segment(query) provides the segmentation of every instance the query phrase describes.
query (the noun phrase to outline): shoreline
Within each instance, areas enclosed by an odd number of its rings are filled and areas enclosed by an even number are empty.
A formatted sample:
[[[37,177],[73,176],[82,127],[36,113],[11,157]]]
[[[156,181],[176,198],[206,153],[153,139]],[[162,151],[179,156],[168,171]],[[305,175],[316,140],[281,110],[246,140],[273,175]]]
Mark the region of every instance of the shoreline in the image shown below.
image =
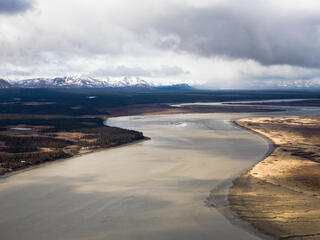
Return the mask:
[[[233,184],[237,181],[237,177],[240,178],[255,167],[257,165],[272,155],[279,145],[271,138],[267,136],[260,133],[260,132],[243,125],[239,124],[239,120],[233,120],[227,121],[236,128],[240,128],[258,136],[263,139],[267,142],[269,147],[267,153],[253,166],[248,169],[243,170],[238,174],[225,181],[220,184],[213,190],[212,189],[212,194],[217,197],[216,193],[220,194],[218,197],[220,202],[220,206],[212,206],[218,208],[220,207],[219,211],[223,212],[223,215],[233,224],[247,230],[251,234],[258,236],[264,239],[275,239],[268,236],[269,233],[260,228],[250,224],[250,222],[233,209],[232,210],[232,206],[235,203],[229,200],[229,191],[236,184]],[[46,162],[32,166],[12,172],[6,174],[0,177],[0,181],[16,174],[31,170],[38,167],[42,167],[46,164],[52,164],[57,162],[64,161],[84,155],[96,152],[111,150],[115,148],[124,147],[129,145],[138,143],[144,141],[151,139],[146,137],[138,140],[116,146],[104,148],[98,148],[85,152],[79,153],[67,158],[55,159],[57,160]],[[207,203],[209,206],[212,202],[214,205],[217,201],[217,198],[211,202],[212,199],[209,199]],[[281,237],[281,239],[291,239],[291,237]],[[302,239],[301,236],[307,236],[305,235],[295,235]],[[154,113],[153,115],[164,115],[157,113],[159,114]],[[312,237],[320,235],[318,234],[312,235]],[[227,191],[228,192],[221,193],[221,191]],[[242,175],[239,177],[237,176]]]
[[[196,239],[200,233],[205,233],[202,237],[206,239],[214,238],[221,239],[261,239],[235,226],[215,209],[206,208],[203,203],[212,188],[239,171],[250,166],[266,153],[268,147],[263,140],[243,130],[237,129],[230,121],[231,117],[244,116],[236,114],[229,115],[219,114],[190,114],[186,115],[172,115],[149,117],[137,117],[110,120],[107,124],[137,129],[152,137],[153,140],[117,149],[112,149],[77,158],[70,161],[60,162],[14,176],[3,181],[3,211],[10,211],[9,217],[17,218],[15,224],[23,224],[26,228],[17,233],[21,235],[25,230],[33,227],[33,219],[38,219],[42,215],[46,221],[46,212],[53,212],[48,221],[42,224],[46,226],[55,219],[55,211],[62,205],[58,212],[62,214],[66,212],[72,218],[76,217],[82,220],[83,213],[94,212],[99,216],[89,214],[88,218],[91,225],[89,233],[96,234],[92,229],[101,229],[105,237],[113,233],[122,234],[122,230],[117,227],[119,222],[126,224],[129,219],[133,221],[125,236],[121,234],[119,238],[130,238],[133,234],[138,237],[171,238],[175,236],[179,238]],[[31,214],[28,222],[24,223],[24,219],[20,220],[25,213],[19,209],[15,210],[17,206],[26,206],[22,210],[40,213],[35,215]],[[81,226],[89,221],[80,221],[77,230],[77,236],[81,236]],[[16,233],[4,228],[4,236],[10,236]],[[187,122],[187,128],[176,127],[176,123]],[[139,223],[148,224],[149,219],[151,223],[145,237],[146,229]],[[17,200],[5,204],[7,191],[11,199]],[[105,216],[108,223],[100,221],[100,216]],[[190,150],[189,137],[194,145],[194,149]],[[140,222],[140,216],[149,216],[153,218],[144,219]],[[66,221],[66,227],[72,229],[73,225]],[[88,200],[98,204],[88,206]],[[39,194],[28,194],[31,190]],[[30,208],[28,204],[35,205],[34,209]],[[41,226],[41,233],[47,231]],[[57,231],[61,229],[59,225],[55,227]],[[139,219],[137,225],[133,220]],[[156,188],[161,191],[151,191]],[[61,236],[66,236],[62,230]],[[172,226],[176,227],[172,233]],[[242,159],[237,161],[238,156]]]
[[[151,139],[148,136],[143,139],[136,140],[132,142],[110,147],[104,148],[99,148],[84,152],[76,154],[72,156],[65,158],[60,158],[50,161],[44,162],[24,168],[18,169],[0,176],[0,181],[12,176],[28,171],[38,168],[45,167],[46,165],[53,164],[79,157],[92,153],[110,150],[117,148],[124,147],[146,141]],[[233,224],[247,230],[249,232],[264,239],[271,239],[263,233],[253,228],[248,224],[242,220],[230,210],[223,210],[223,215]],[[107,125],[108,119],[115,117],[130,117],[134,116],[157,115],[173,115],[177,114],[179,115],[190,114],[194,114],[199,112],[173,112],[152,112],[133,115],[119,116],[106,117],[102,124]],[[269,151],[258,161],[262,160],[274,151],[274,144],[267,138],[240,125],[236,123],[236,120],[229,120],[228,122],[236,128],[241,128],[250,132],[251,133],[255,134],[261,138],[265,139],[269,146]],[[212,192],[216,189],[222,190],[221,186],[223,185],[223,191],[227,190],[231,187],[233,179],[249,169],[245,169],[236,174],[229,179],[224,181],[215,188]],[[225,198],[224,203],[228,201],[226,192],[224,195]],[[211,198],[207,203],[211,204]],[[208,114],[206,113],[199,113],[202,114]],[[214,111],[209,113],[215,113]],[[227,204],[229,208],[229,203],[227,203]]]
[[[99,118],[103,119],[103,123],[107,122],[109,118],[125,116],[133,116],[156,115],[186,114],[201,113],[215,113],[234,112],[234,109],[229,109],[228,106],[224,106],[217,109],[215,108],[200,108],[196,107],[188,108],[178,108],[172,107],[167,104],[147,104],[138,106],[134,105],[130,108],[126,107],[120,108],[115,108],[111,111],[111,115],[107,116],[96,116]],[[67,159],[71,158],[75,156],[80,156],[82,152],[89,153],[94,152],[96,148],[100,149],[99,145],[95,148],[86,150],[81,150],[76,142],[69,150],[69,147],[65,148],[50,149],[52,151],[48,151],[30,152],[31,154],[45,154],[43,153],[53,154],[52,150],[59,151],[60,156],[54,156],[47,159],[41,159],[38,161],[34,162],[28,159],[27,162],[24,158],[18,163],[13,163],[21,166],[0,166],[0,177],[11,175],[15,172],[19,172],[26,169],[31,169],[37,166],[42,164],[59,160],[63,159]],[[257,112],[264,111],[269,112],[269,109],[257,109],[254,107],[247,107],[239,109],[239,112]],[[37,131],[42,129],[37,129],[37,125],[33,126],[33,133],[40,137],[48,137],[47,135],[39,134]],[[72,136],[63,136],[61,139],[68,141],[70,140],[74,140]],[[114,146],[101,147],[101,149],[106,149],[118,146],[116,145]],[[7,151],[2,153],[9,155],[4,157],[8,158],[11,157]],[[23,132],[23,137],[28,137],[27,133]],[[5,136],[10,136],[11,133],[7,132]],[[71,118],[71,116],[63,116],[63,118]],[[29,152],[22,152],[21,154],[28,154]],[[83,134],[79,129],[78,134]],[[51,140],[59,140],[59,135],[56,139]],[[272,111],[279,111],[279,109],[276,109]],[[38,130],[34,133],[34,129]],[[65,134],[62,130],[61,134]],[[7,160],[6,164],[9,164]],[[93,117],[91,116],[85,116],[88,117]],[[57,133],[60,134],[59,130]],[[107,126],[106,124],[103,125]]]
[[[36,118],[31,117],[27,117],[20,121],[6,117],[0,119],[2,122],[0,145],[0,176],[7,175],[11,173],[32,167],[43,163],[55,161],[61,159],[67,159],[71,157],[81,155],[82,153],[93,152],[98,149],[105,149],[144,139],[143,133],[127,129],[112,127],[104,124],[105,120],[102,116],[98,117],[94,116],[84,118],[80,117],[76,117],[66,116],[62,118],[53,118],[48,120],[45,116]],[[19,128],[20,131],[14,129],[13,127]]]
[[[274,147],[273,151],[251,168],[241,174],[235,179],[230,187],[228,195],[228,199],[231,211],[244,221],[250,224],[252,228],[277,239],[320,239],[320,233],[316,230],[320,228],[320,222],[319,211],[316,206],[320,206],[320,195],[319,184],[315,178],[320,176],[320,171],[318,171],[320,164],[310,159],[311,150],[306,147],[304,148],[308,149],[301,153],[301,142],[312,149],[313,145],[304,139],[303,135],[307,128],[316,128],[320,123],[317,118],[286,117],[260,117],[254,118],[239,119],[235,121],[236,125],[262,137],[272,143]],[[309,123],[312,120],[317,121],[314,125],[301,128],[296,127],[300,120],[304,124],[308,119]],[[298,139],[294,138],[295,134],[302,134]],[[274,126],[278,127],[274,133]],[[309,171],[315,169],[313,173]]]
[[[258,136],[263,139],[268,143],[269,147],[268,152],[254,165],[248,169],[243,170],[235,176],[234,176],[220,184],[213,190],[212,189],[212,194],[216,195],[217,192],[222,196],[218,196],[219,200],[217,201],[222,201],[219,206],[213,206],[218,208],[227,219],[233,224],[239,227],[246,229],[250,233],[254,235],[258,236],[264,239],[275,239],[268,236],[268,232],[263,231],[262,229],[255,226],[253,226],[233,209],[232,208],[232,203],[228,197],[229,191],[233,186],[234,182],[238,178],[243,176],[255,166],[269,157],[277,149],[277,145],[272,138],[268,138],[268,136],[262,134],[255,130],[240,124],[239,124],[238,120],[230,120],[229,123],[233,125],[237,128],[240,128]],[[132,142],[110,147],[104,148],[99,148],[76,154],[70,157],[57,159],[53,161],[50,161],[38,164],[11,172],[5,174],[0,177],[0,181],[14,175],[40,167],[42,167],[48,164],[52,164],[57,162],[64,161],[84,155],[88,154],[102,151],[111,150],[115,148],[123,147],[145,141],[149,140],[151,138],[145,137],[146,138],[133,141]],[[154,115],[163,115],[180,114],[178,113],[162,113],[156,112],[154,113],[148,113]],[[210,200],[206,203],[212,204],[216,204],[217,200],[208,199]],[[231,209],[220,209],[226,207]],[[104,122],[104,125],[107,121],[107,118]],[[222,195],[221,191],[225,192]],[[133,116],[132,114],[127,116]],[[225,206],[226,202],[228,206]],[[187,114],[185,113],[179,113],[182,114]],[[221,199],[221,197],[224,198],[226,199]],[[224,191],[226,190],[227,188],[227,192]]]
[[[76,154],[72,156],[64,158],[58,158],[51,161],[42,162],[37,164],[28,166],[24,168],[17,169],[10,172],[5,173],[2,175],[0,175],[0,181],[15,175],[18,174],[38,168],[40,168],[50,164],[53,164],[73,159],[79,157],[98,152],[100,152],[115,149],[128,146],[142,142],[147,141],[152,139],[148,137],[143,138],[145,139],[141,139],[135,140],[131,142],[126,143],[115,146],[108,147],[104,148],[103,147],[90,150],[91,151],[81,152]]]
[[[277,147],[277,144],[271,139],[264,135],[260,134],[260,133],[239,124],[238,124],[237,120],[240,120],[241,119],[236,119],[236,120],[232,120],[231,123],[235,125],[237,127],[246,130],[250,133],[255,135],[263,139],[268,143],[269,147],[268,152],[262,157],[260,161],[259,161],[255,164],[253,166],[255,165],[266,158],[272,154]]]
[[[229,123],[235,127],[246,131],[251,134],[253,134],[260,138],[264,140],[268,146],[268,150],[265,155],[261,157],[258,161],[251,166],[238,172],[226,180],[217,185],[215,188],[210,191],[210,193],[205,202],[205,205],[210,208],[214,208],[218,210],[229,222],[238,227],[247,231],[248,233],[258,237],[265,240],[274,240],[275,238],[266,234],[253,226],[248,222],[244,220],[235,212],[231,209],[231,205],[228,196],[229,196],[229,192],[234,183],[233,183],[237,178],[245,173],[251,169],[257,164],[265,159],[273,153],[276,148],[275,144],[272,140],[265,136],[257,132],[238,124],[237,121],[242,118],[237,118],[229,121]]]

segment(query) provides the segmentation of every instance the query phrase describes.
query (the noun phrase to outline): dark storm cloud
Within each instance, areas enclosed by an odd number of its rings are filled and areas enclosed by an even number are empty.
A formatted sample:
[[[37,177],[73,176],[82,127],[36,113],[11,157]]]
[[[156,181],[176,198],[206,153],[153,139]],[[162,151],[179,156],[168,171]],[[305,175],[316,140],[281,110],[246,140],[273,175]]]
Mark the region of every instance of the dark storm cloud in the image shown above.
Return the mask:
[[[320,67],[320,16],[311,14],[307,12],[292,12],[284,14],[264,4],[260,1],[238,1],[231,4],[217,7],[195,8],[182,8],[164,18],[156,20],[152,27],[161,37],[157,44],[166,49],[170,48],[180,51],[188,52],[206,57],[219,56],[224,56],[233,58],[252,59],[257,61],[265,65],[284,64],[308,67]]]
[[[32,4],[30,0],[0,0],[0,14],[14,14],[18,13],[23,12],[31,8],[32,8]]]

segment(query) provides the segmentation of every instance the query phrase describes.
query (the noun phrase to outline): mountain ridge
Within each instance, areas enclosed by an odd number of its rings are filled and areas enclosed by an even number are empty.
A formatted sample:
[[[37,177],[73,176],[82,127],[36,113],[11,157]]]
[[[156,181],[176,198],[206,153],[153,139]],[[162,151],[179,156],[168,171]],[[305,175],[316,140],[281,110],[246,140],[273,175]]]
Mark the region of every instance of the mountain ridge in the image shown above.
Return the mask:
[[[0,89],[7,88],[9,88],[13,86],[7,81],[3,79],[0,79]]]
[[[163,85],[158,86],[153,83],[147,81],[136,77],[136,78],[125,77],[121,80],[99,79],[90,77],[78,76],[63,76],[65,77],[43,78],[35,78],[25,79],[17,81],[7,81],[3,79],[0,79],[0,88],[7,88],[11,87],[22,88],[111,88],[134,89],[164,89],[169,90],[173,89],[178,90],[181,86],[181,90],[189,90],[193,88],[185,83],[181,84]]]

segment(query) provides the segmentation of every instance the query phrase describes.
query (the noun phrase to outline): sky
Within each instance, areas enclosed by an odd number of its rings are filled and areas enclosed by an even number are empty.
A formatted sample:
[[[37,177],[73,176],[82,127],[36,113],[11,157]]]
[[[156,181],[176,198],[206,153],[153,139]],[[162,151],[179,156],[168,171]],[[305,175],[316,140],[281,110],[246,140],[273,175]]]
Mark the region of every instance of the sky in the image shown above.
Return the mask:
[[[121,79],[125,77],[143,79],[157,84],[186,83],[204,88],[217,89],[246,89],[306,87],[320,87],[320,1],[314,0],[149,0],[0,0],[0,78],[15,80],[39,77],[52,77],[68,75],[81,75],[104,79]]]

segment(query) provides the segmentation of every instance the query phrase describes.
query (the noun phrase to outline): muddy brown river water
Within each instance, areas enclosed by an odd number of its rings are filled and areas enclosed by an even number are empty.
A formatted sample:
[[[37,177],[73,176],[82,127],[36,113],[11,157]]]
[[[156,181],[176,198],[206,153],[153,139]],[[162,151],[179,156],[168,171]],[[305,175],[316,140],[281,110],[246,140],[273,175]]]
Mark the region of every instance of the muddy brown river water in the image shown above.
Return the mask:
[[[19,239],[34,239],[55,240],[60,239],[157,240],[201,240],[211,239],[243,240],[260,239],[262,238],[232,224],[215,208],[208,208],[205,202],[211,190],[221,183],[235,176],[261,159],[269,151],[269,145],[263,138],[234,126],[229,120],[242,114],[183,114],[177,115],[120,117],[108,120],[108,124],[142,131],[150,140],[85,155],[40,166],[0,180],[0,238],[8,240]]]

